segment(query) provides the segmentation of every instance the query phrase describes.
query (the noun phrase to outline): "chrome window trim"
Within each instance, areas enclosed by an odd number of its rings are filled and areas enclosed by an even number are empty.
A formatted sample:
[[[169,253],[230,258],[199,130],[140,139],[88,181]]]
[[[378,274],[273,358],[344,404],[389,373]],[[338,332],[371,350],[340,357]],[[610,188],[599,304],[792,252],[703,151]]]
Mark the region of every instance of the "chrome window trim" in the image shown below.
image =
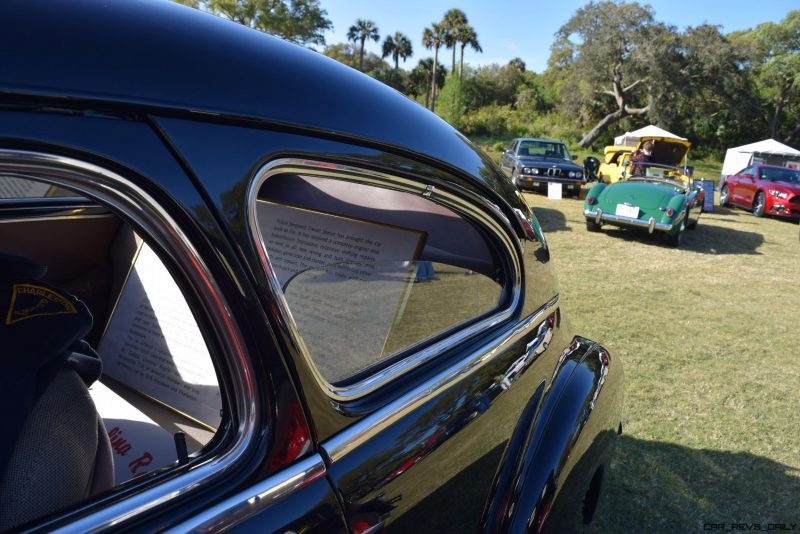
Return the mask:
[[[361,398],[434,358],[452,346],[460,343],[511,318],[521,300],[522,280],[520,258],[512,238],[513,231],[507,217],[491,202],[483,201],[483,209],[447,190],[425,184],[424,180],[413,180],[381,172],[343,165],[304,159],[285,158],[268,162],[256,172],[250,184],[247,200],[249,235],[259,256],[269,284],[272,295],[286,321],[290,334],[319,387],[336,402],[345,402]],[[424,197],[445,206],[461,216],[467,216],[479,221],[494,234],[498,242],[505,247],[506,256],[511,263],[510,303],[490,316],[379,370],[360,381],[344,386],[333,385],[321,375],[303,341],[275,274],[271,267],[257,218],[257,206],[258,193],[265,181],[274,175],[293,172],[391,189]],[[487,211],[496,217],[488,216]]]
[[[558,308],[559,296],[557,295],[537,310],[515,324],[513,328],[477,347],[465,358],[454,365],[442,371],[407,394],[363,418],[356,423],[322,443],[321,447],[334,464],[390,426],[457,382],[467,379],[483,367],[504,347],[518,342]],[[526,345],[525,352],[541,354],[551,339],[545,336],[538,336]]]
[[[167,533],[176,534],[186,532],[218,532],[231,528],[277,503],[290,494],[298,491],[326,475],[326,467],[320,455],[316,454],[285,468],[278,473],[201,512],[189,520],[169,529]]]
[[[124,493],[119,501],[97,510],[88,510],[85,516],[59,527],[59,520],[69,520],[69,513],[53,520],[54,527],[47,528],[59,532],[94,532],[121,526],[124,522],[224,476],[244,454],[257,430],[257,385],[249,365],[241,333],[233,320],[231,311],[202,258],[174,219],[144,190],[135,183],[121,175],[97,165],[71,158],[47,153],[0,148],[0,172],[17,177],[65,186],[109,206],[142,227],[149,239],[155,241],[181,270],[184,278],[190,282],[208,314],[219,338],[219,354],[229,371],[231,395],[237,415],[233,443],[219,454],[188,466],[185,471],[129,496]]]

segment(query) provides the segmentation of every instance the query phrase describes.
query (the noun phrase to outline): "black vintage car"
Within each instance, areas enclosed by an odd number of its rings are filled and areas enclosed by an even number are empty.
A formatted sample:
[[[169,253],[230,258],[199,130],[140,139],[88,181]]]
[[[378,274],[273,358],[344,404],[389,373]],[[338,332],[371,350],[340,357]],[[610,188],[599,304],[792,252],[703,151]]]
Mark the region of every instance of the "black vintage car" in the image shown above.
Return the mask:
[[[520,189],[546,191],[549,183],[558,183],[562,185],[564,195],[577,197],[585,180],[584,169],[573,163],[573,158],[565,144],[560,141],[530,138],[517,138],[512,141],[503,153],[500,160],[500,168],[510,176],[512,183]]]
[[[0,528],[70,531],[134,530],[363,533],[368,532],[558,531],[591,519],[616,436],[621,429],[622,366],[605,348],[574,333],[563,314],[546,240],[528,207],[492,162],[446,123],[393,90],[322,55],[172,2],[10,0],[0,4],[2,67],[0,71],[0,284],[0,382],[4,404],[3,460],[0,469]]]

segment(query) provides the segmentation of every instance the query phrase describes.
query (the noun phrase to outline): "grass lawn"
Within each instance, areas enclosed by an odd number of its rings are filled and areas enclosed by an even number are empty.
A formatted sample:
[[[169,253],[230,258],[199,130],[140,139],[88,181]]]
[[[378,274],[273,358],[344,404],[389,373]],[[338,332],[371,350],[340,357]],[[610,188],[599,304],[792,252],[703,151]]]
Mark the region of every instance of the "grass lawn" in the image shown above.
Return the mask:
[[[526,195],[546,233],[560,279],[562,304],[578,333],[599,341],[624,360],[626,393],[623,434],[591,531],[636,531],[654,527],[685,531],[703,530],[703,523],[800,523],[800,289],[800,245],[797,224],[773,219],[758,219],[743,210],[722,209],[702,215],[697,230],[686,232],[682,247],[676,250],[645,234],[605,226],[601,233],[587,233],[580,200],[549,200],[541,195]]]

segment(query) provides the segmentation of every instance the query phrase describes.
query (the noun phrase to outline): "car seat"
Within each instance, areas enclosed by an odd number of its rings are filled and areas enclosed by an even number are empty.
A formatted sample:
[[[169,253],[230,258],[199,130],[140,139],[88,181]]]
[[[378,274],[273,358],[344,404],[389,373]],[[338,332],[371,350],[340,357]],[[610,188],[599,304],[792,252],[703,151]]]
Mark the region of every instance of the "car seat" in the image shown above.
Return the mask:
[[[111,447],[105,428],[86,387],[99,378],[102,369],[99,357],[82,338],[91,330],[92,317],[85,305],[75,297],[40,280],[47,269],[25,259],[0,253],[0,401],[4,407],[4,430],[0,438],[0,530],[6,530],[67,507],[113,486],[113,464]]]

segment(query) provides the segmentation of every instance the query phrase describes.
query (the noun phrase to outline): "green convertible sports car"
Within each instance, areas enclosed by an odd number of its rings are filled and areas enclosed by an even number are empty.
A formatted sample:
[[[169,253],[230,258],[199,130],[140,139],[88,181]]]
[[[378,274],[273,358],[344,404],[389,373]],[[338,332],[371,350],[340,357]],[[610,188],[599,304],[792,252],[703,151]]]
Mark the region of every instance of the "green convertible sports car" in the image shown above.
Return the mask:
[[[667,165],[652,163],[638,163],[633,166],[633,171],[629,179],[609,185],[600,182],[590,190],[585,201],[584,212],[588,231],[599,231],[604,223],[617,226],[645,229],[650,233],[657,232],[665,234],[667,242],[673,246],[679,246],[684,229],[693,229],[697,225],[703,204],[704,194],[702,190],[686,181],[683,169]]]

